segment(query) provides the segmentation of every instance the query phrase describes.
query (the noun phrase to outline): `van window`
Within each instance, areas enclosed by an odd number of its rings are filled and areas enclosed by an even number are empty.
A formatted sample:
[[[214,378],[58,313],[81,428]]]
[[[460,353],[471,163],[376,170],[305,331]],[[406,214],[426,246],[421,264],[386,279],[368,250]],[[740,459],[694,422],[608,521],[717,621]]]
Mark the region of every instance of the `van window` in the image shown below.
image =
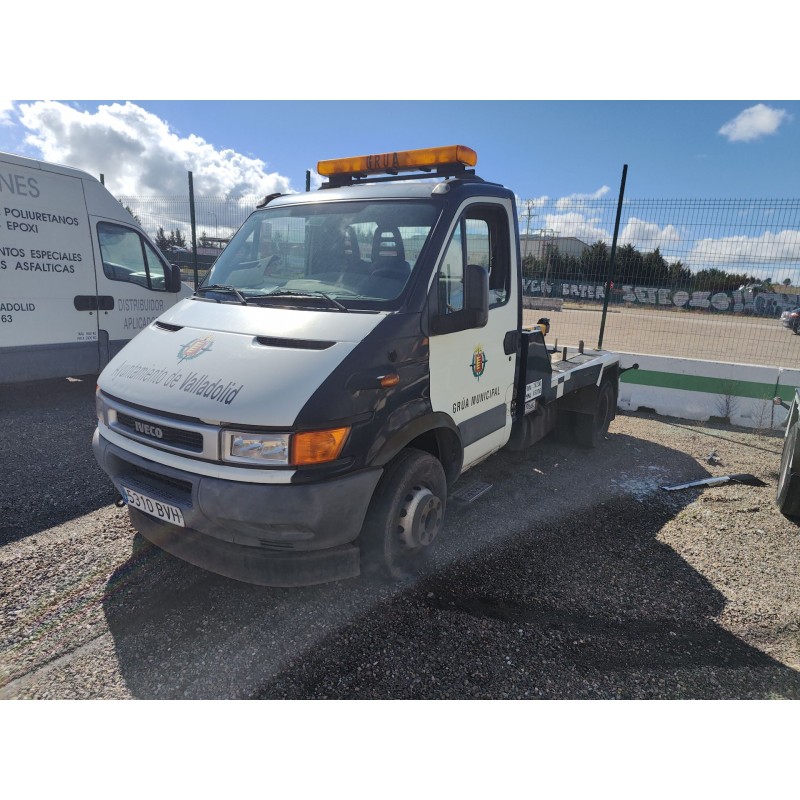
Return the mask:
[[[166,283],[165,266],[155,250],[139,232],[121,225],[101,221],[97,226],[98,239],[100,246],[104,274],[111,280],[133,283],[157,291],[166,291]]]

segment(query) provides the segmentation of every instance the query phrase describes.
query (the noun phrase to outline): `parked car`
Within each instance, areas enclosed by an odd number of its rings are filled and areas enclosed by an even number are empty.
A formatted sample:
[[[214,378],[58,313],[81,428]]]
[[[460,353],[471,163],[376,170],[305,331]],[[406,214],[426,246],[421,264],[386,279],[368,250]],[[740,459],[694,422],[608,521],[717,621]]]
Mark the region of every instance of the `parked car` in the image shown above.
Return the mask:
[[[792,329],[795,334],[799,333],[800,319],[800,307],[796,307],[794,308],[788,309],[783,312],[780,317],[780,321],[783,326]]]

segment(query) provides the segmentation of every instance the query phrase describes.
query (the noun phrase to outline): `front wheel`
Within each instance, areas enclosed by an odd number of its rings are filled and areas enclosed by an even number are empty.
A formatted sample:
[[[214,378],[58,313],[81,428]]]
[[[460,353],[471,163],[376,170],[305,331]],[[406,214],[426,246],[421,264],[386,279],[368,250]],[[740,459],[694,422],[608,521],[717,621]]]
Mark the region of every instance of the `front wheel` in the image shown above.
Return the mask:
[[[427,563],[436,540],[442,529],[446,507],[447,487],[444,471],[440,462],[428,453],[410,448],[403,451],[388,464],[370,505],[361,534],[362,562],[367,572],[373,572],[395,579],[404,579],[419,574]]]

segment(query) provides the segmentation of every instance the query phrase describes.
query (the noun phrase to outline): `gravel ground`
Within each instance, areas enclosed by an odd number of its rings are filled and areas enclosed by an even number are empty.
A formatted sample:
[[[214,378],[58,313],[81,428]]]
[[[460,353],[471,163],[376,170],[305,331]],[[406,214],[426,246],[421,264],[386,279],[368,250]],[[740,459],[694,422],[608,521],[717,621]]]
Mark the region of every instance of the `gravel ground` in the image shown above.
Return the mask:
[[[494,488],[470,504],[452,500],[434,571],[416,583],[387,586],[361,579],[295,590],[254,587],[209,574],[157,551],[135,534],[91,454],[90,441],[95,423],[92,379],[0,387],[3,484],[0,507],[0,698],[383,698],[749,698],[799,698],[800,689],[800,528],[778,514],[774,502],[782,434],[684,422],[642,414],[620,413],[601,448],[586,452],[546,440],[525,453],[500,453],[467,473],[456,488],[483,480]],[[737,472],[750,472],[769,484],[764,488],[736,484],[668,493],[660,485]]]

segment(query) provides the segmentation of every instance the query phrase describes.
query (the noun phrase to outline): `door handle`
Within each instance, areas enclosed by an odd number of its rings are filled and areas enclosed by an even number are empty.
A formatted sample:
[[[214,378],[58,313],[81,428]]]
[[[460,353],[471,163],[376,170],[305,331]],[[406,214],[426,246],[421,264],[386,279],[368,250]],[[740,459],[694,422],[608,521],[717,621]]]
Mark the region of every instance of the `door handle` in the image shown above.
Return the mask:
[[[114,298],[111,296],[99,295],[78,295],[74,297],[74,306],[77,311],[94,311],[103,310],[108,311],[114,309]]]

